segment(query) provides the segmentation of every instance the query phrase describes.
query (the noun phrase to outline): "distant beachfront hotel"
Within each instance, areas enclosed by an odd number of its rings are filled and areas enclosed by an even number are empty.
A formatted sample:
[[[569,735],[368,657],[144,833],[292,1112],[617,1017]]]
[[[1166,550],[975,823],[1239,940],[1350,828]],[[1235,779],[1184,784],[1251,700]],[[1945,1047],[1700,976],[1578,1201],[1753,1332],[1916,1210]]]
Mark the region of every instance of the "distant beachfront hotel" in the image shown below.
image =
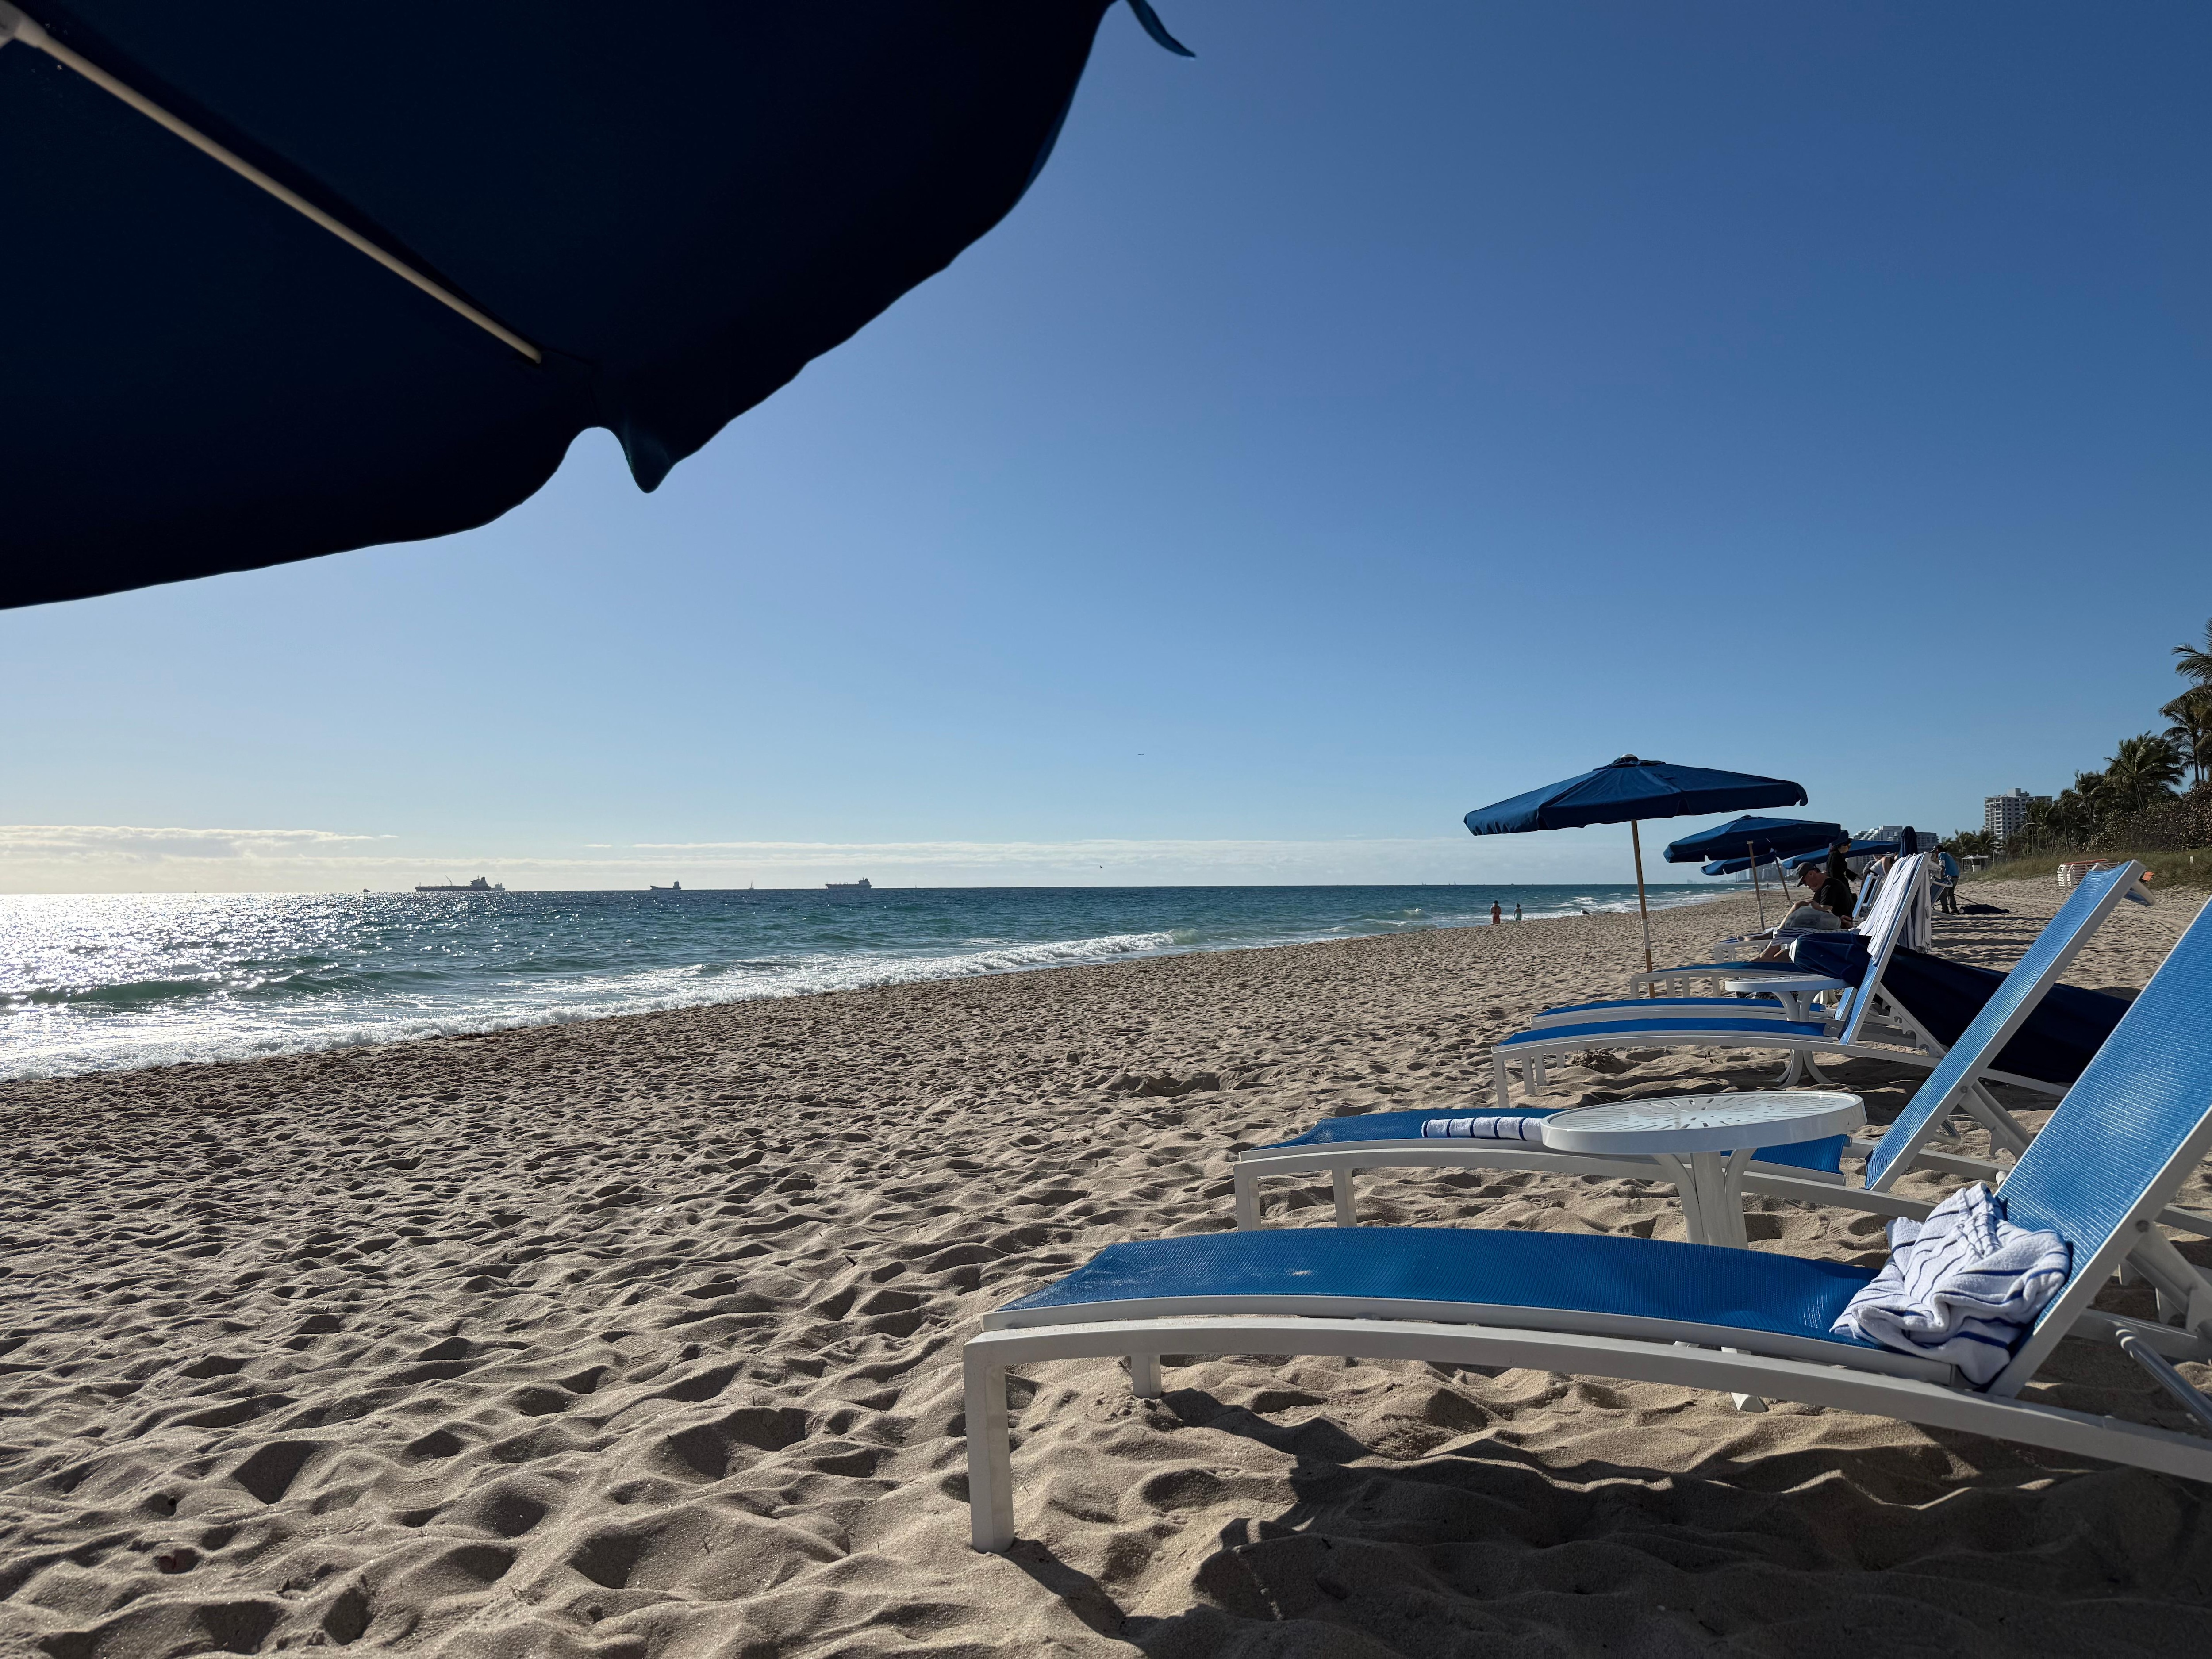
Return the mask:
[[[2047,802],[2050,798],[2031,795],[2023,789],[2016,787],[2009,793],[1984,798],[1984,830],[2000,847],[2024,826],[2029,805],[2039,801]]]

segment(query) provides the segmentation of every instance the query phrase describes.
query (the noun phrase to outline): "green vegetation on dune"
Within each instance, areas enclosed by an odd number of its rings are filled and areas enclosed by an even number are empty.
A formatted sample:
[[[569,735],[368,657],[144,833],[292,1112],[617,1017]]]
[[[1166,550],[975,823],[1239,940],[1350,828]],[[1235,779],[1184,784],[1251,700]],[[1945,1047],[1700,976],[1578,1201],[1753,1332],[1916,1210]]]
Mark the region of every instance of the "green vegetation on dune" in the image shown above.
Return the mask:
[[[2189,848],[2152,848],[2138,847],[2117,847],[2095,850],[2068,849],[2037,850],[2021,856],[2002,858],[1987,868],[1966,878],[1968,883],[2052,878],[2058,863],[2083,859],[2113,860],[2133,858],[2154,872],[2153,888],[2160,890],[2175,888],[2203,889],[2212,886],[2212,844]]]
[[[2057,863],[2075,859],[2135,857],[2159,872],[2161,884],[2212,885],[2212,620],[2207,620],[2203,643],[2174,646],[2175,669],[2188,688],[2158,710],[2167,726],[2120,740],[2101,770],[2077,772],[2070,786],[2029,806],[2026,824],[2001,848],[1984,831],[1960,832],[1948,840],[1954,852],[1962,854],[2002,854],[1982,878],[2003,879],[2050,875]]]

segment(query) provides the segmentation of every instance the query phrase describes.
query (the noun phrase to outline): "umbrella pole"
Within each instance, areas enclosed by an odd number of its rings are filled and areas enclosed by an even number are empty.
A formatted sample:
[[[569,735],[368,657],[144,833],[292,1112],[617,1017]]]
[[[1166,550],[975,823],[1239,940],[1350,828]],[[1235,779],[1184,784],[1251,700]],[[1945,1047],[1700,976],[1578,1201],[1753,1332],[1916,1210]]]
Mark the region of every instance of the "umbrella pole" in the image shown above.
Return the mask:
[[[1640,849],[1640,832],[1637,821],[1631,819],[1632,838],[1634,854],[1640,915],[1642,922],[1647,975],[1656,970],[1651,947],[1644,871]],[[1656,996],[1656,988],[1650,981],[1646,981],[1647,997]]]
[[[1755,895],[1758,902],[1760,930],[1763,933],[1767,927],[1764,918],[1763,890],[1760,884],[1759,862],[1754,841],[1747,840],[1747,854],[1753,858],[1752,870]]]

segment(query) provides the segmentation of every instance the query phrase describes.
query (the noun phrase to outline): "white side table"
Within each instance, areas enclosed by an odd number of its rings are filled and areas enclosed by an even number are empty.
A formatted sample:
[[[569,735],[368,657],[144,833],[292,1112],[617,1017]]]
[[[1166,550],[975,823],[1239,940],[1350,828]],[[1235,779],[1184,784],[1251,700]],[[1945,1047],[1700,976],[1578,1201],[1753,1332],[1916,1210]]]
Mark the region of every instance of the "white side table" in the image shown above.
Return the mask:
[[[1790,1019],[1808,1020],[1817,1017],[1810,1006],[1811,999],[1818,994],[1850,989],[1850,982],[1838,978],[1808,974],[1767,974],[1749,973],[1727,977],[1723,982],[1725,991],[1740,995],[1771,994],[1781,1001]]]
[[[1768,994],[1778,997],[1790,1019],[1813,1021],[1823,1017],[1809,1006],[1812,997],[1824,992],[1851,989],[1849,981],[1808,974],[1749,974],[1731,976],[1723,981],[1724,990],[1738,994]],[[1783,1073],[1774,1081],[1778,1089],[1794,1089],[1808,1080],[1824,1087],[1831,1084],[1808,1052],[1791,1050]]]
[[[1781,1146],[1850,1132],[1866,1121],[1862,1097],[1840,1091],[1762,1091],[1638,1100],[1571,1109],[1544,1121],[1546,1148],[1565,1152],[1650,1157],[1675,1179],[1689,1237],[1695,1243],[1747,1249],[1741,1194],[1741,1178],[1757,1146]],[[1764,1412],[1765,1402],[1756,1395],[1737,1393],[1731,1397],[1739,1411]]]
[[[1742,1176],[1755,1148],[1820,1139],[1863,1127],[1865,1117],[1862,1097],[1837,1091],[1741,1092],[1634,1100],[1565,1110],[1543,1121],[1544,1145],[1550,1150],[1602,1155],[1651,1157],[1674,1179],[1680,1194],[1689,1238],[1694,1243],[1748,1248],[1742,1209]]]

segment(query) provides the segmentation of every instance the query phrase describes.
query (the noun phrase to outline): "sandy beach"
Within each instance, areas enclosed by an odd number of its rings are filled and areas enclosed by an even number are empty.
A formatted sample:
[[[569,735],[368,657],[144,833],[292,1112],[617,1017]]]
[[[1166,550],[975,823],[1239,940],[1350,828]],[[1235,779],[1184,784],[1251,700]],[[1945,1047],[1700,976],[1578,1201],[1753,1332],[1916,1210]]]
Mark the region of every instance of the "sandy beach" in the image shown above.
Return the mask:
[[[78,1659],[326,1646],[472,1656],[753,1659],[862,1654],[1281,1656],[2202,1653],[2212,1582],[2212,1493],[2160,1476],[1787,1403],[1754,1416],[1702,1392],[1540,1374],[1321,1360],[1170,1364],[1164,1400],[1137,1402],[1111,1364],[1038,1366],[1016,1388],[1018,1547],[1004,1559],[968,1549],[958,1351],[982,1314],[1115,1241],[1229,1226],[1231,1155],[1340,1113],[1464,1104],[1486,1086],[1489,1045],[1542,1005],[1617,992],[1640,957],[1635,917],[1605,915],[851,991],[369,1048],[0,1086],[8,1157],[0,1219],[0,1650]],[[1364,1221],[1683,1235],[1666,1188],[1476,1172],[1362,1180]],[[1626,1051],[1562,1070],[1559,1103],[1771,1080],[1766,1055]],[[2097,988],[2138,988],[2203,901],[2186,892],[2118,912],[2067,977]],[[2058,902],[2054,887],[2008,883],[1966,889],[2008,914],[1938,920],[1939,951],[2004,967]],[[2181,1414],[2118,1353],[2069,1344],[2048,1398],[2179,1428]],[[1753,1248],[1874,1262],[1884,1244],[1873,1218],[1757,1200]],[[1753,919],[1748,896],[1654,916],[1661,961],[1693,961]],[[1835,1073],[1887,1121],[1917,1073],[1857,1060]],[[1270,1188],[1270,1221],[1326,1223],[1326,1188]],[[2148,1293],[2111,1291],[2106,1305],[2148,1315]],[[2181,1201],[2212,1210],[2201,1175]]]

